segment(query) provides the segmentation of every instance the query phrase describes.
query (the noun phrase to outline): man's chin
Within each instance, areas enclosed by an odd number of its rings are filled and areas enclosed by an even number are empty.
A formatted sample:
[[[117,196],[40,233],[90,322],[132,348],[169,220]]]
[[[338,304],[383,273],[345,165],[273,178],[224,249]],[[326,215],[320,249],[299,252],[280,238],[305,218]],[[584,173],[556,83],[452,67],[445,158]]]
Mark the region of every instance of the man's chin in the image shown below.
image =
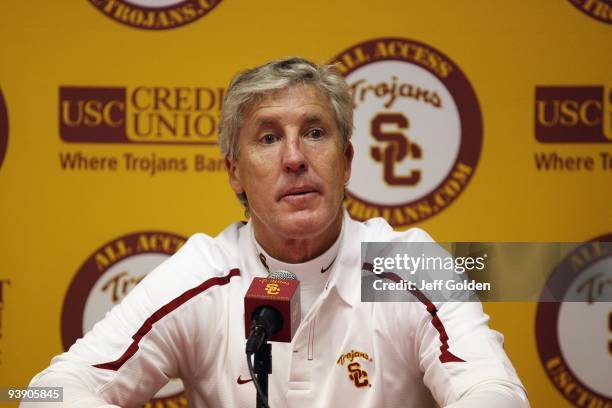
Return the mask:
[[[281,235],[291,239],[304,239],[313,238],[324,233],[328,228],[334,228],[334,215],[328,214],[323,214],[319,211],[313,210],[301,210],[299,211],[294,211],[285,215],[279,224],[282,230]]]

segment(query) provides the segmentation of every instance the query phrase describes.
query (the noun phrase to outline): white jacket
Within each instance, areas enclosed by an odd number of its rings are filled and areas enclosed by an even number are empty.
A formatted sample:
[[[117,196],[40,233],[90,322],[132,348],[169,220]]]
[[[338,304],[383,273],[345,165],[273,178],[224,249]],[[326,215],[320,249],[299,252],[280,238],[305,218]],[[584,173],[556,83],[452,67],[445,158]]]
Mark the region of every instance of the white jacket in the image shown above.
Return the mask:
[[[360,303],[360,241],[431,241],[430,236],[418,229],[395,233],[382,218],[362,223],[351,220],[345,212],[343,231],[337,257],[331,268],[327,285],[301,323],[291,344],[273,343],[273,369],[269,379],[269,403],[272,408],[289,407],[390,407],[468,406],[529,407],[522,385],[502,348],[503,336],[487,327],[488,319],[479,303],[435,303],[428,308],[421,302],[391,303]],[[202,234],[193,235],[180,250],[152,272],[116,307],[88,333],[66,352],[53,358],[51,365],[33,378],[30,386],[63,386],[65,407],[93,407],[111,404],[126,407],[142,405],[172,377],[183,378],[190,407],[255,407],[255,389],[246,366],[243,297],[253,277],[266,275],[253,242],[250,224],[234,223],[215,238]]]

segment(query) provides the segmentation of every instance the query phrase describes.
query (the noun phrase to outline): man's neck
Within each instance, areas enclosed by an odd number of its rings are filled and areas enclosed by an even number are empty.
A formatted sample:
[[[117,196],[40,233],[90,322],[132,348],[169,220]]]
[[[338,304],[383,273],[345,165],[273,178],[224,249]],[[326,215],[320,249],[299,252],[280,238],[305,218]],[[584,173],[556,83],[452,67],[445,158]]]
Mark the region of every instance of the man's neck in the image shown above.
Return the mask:
[[[313,237],[302,239],[284,237],[273,234],[268,234],[265,228],[257,222],[253,222],[253,229],[255,238],[259,244],[269,255],[278,260],[288,263],[302,263],[317,257],[322,254],[333,245],[341,232],[343,220],[343,214],[341,210],[336,218],[325,231]]]

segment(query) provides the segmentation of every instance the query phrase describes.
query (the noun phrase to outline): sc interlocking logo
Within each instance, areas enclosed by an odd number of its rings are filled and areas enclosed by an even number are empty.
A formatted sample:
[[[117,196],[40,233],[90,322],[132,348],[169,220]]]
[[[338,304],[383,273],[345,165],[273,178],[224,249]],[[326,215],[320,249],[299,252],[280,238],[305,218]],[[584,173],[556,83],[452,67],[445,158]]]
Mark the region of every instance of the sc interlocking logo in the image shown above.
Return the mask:
[[[268,295],[277,295],[280,293],[280,289],[277,283],[268,283],[264,289]]]
[[[353,96],[355,130],[352,142],[356,146],[352,177],[347,189],[346,207],[353,218],[363,221],[372,217],[384,217],[392,226],[405,226],[422,221],[443,211],[460,196],[473,176],[480,154],[482,142],[482,119],[477,97],[468,80],[457,65],[440,51],[424,43],[404,38],[379,38],[355,45],[342,52],[331,60],[340,70],[349,84]]]
[[[368,378],[367,371],[363,370],[359,362],[355,362],[348,364],[347,368],[349,372],[349,377],[353,382],[355,386],[359,388],[368,386],[369,384]]]
[[[357,388],[372,387],[372,385],[368,377],[368,372],[362,365],[368,363],[372,366],[373,360],[367,353],[356,350],[352,350],[346,353],[342,353],[339,357],[336,362],[337,365],[342,366],[346,365],[348,372],[348,378]]]
[[[383,164],[383,179],[388,185],[395,186],[415,186],[421,181],[421,171],[412,169],[405,175],[397,175],[395,169],[395,165],[407,158],[418,160],[422,159],[422,150],[420,146],[410,140],[401,133],[388,132],[384,132],[383,128],[385,124],[394,124],[400,129],[409,129],[409,121],[407,117],[401,114],[395,113],[380,113],[372,120],[371,133],[375,140],[382,142],[389,142],[384,150],[379,146],[372,146],[370,152],[372,157],[375,161]]]

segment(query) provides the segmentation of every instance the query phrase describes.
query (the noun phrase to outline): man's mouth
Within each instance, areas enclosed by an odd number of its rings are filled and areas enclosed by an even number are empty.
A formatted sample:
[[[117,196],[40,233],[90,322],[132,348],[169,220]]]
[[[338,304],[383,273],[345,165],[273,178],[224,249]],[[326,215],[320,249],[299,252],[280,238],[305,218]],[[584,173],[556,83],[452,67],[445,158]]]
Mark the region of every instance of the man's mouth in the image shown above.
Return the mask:
[[[296,199],[305,198],[319,194],[319,191],[315,188],[311,186],[299,186],[293,187],[288,189],[284,191],[280,198],[283,199],[287,198],[288,199]]]

